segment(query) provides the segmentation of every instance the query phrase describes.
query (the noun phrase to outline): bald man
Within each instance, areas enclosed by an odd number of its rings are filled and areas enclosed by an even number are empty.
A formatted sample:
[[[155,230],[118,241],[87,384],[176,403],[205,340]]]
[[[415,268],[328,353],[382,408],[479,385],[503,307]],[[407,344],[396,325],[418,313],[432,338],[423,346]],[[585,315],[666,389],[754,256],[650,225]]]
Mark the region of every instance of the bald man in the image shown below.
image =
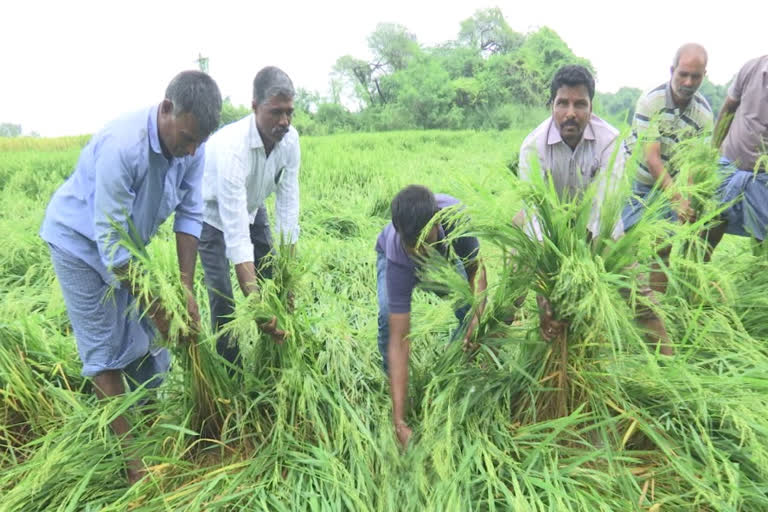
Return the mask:
[[[695,214],[690,205],[690,200],[679,191],[676,182],[677,169],[673,167],[671,159],[677,145],[685,139],[711,133],[713,126],[713,114],[709,103],[698,91],[706,73],[707,52],[701,45],[690,43],[679,48],[675,54],[670,71],[670,80],[650,90],[638,100],[632,124],[632,132],[623,145],[627,162],[635,152],[638,167],[633,186],[633,196],[621,215],[623,227],[626,232],[639,221],[647,204],[662,195],[661,191],[668,192],[672,204],[665,212],[665,216],[672,221],[688,222],[694,220]],[[654,272],[651,276],[651,287],[661,293],[666,291],[667,278],[663,272]],[[664,249],[660,255],[664,258],[668,255],[670,249]]]

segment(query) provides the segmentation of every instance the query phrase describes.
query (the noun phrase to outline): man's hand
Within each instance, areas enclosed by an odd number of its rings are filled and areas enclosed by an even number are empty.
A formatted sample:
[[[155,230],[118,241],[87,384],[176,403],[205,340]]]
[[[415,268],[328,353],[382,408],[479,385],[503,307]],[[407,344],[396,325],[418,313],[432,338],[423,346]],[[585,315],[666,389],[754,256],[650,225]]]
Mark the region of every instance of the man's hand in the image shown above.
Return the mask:
[[[695,210],[691,207],[690,200],[678,196],[673,202],[677,203],[676,210],[678,216],[678,220],[682,223],[689,223],[694,222],[696,218],[696,214]]]
[[[395,426],[395,432],[399,442],[402,448],[406,449],[409,441],[413,433],[410,427],[403,421],[398,421]]]
[[[467,332],[463,339],[463,343],[462,348],[465,352],[474,352],[479,349],[479,344],[472,341],[472,338],[475,330],[479,323],[479,319],[477,314],[474,314],[468,327]]]
[[[126,461],[126,470],[127,478],[129,485],[133,485],[138,482],[146,475],[146,471],[143,465],[140,460],[136,459],[131,459]]]
[[[544,296],[538,295],[537,298],[537,302],[539,310],[540,322],[540,331],[542,338],[546,341],[551,341],[563,333],[564,333],[567,328],[567,323],[561,321],[555,320],[553,311],[550,303]]]
[[[155,325],[162,338],[169,341],[170,333],[170,316],[165,308],[158,301],[152,304],[147,313]]]
[[[282,344],[285,339],[286,333],[282,330],[277,327],[277,320],[274,315],[271,320],[263,323],[258,326],[264,332],[270,335],[277,344]]]
[[[199,307],[192,293],[186,290],[186,309],[189,319],[188,332],[179,339],[179,343],[185,344],[194,343],[199,335],[201,328],[201,322],[199,310]]]

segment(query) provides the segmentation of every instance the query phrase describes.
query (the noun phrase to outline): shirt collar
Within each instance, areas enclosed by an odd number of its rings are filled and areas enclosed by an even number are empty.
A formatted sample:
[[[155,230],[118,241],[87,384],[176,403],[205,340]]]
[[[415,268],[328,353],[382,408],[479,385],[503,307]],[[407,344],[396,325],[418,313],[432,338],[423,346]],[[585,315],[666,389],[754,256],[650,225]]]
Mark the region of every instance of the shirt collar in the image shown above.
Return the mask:
[[[665,90],[665,108],[673,110],[679,112],[686,112],[690,110],[697,97],[700,92],[696,91],[689,101],[687,105],[683,108],[679,108],[675,103],[672,95],[672,91],[671,82],[667,82]]]
[[[162,155],[163,153],[159,137],[157,120],[158,114],[158,105],[155,105],[150,109],[148,121],[148,130],[151,149],[156,153]]]
[[[263,148],[264,145],[256,125],[255,117],[255,113],[252,112],[249,117],[250,118],[249,125],[249,144],[252,149],[259,148]]]
[[[547,140],[547,145],[554,145],[558,143],[564,142],[556,125],[553,117],[551,117],[548,131]],[[595,140],[596,138],[592,123],[594,119],[594,114],[590,114],[590,119],[585,128],[582,138],[579,142],[580,145],[581,140]]]

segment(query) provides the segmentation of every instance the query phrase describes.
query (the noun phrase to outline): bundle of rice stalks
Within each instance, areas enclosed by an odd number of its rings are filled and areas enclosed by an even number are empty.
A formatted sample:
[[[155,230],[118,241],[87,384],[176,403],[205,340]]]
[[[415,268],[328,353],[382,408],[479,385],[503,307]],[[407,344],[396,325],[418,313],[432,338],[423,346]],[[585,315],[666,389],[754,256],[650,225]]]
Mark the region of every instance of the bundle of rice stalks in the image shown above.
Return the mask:
[[[228,413],[228,404],[233,392],[232,383],[227,374],[223,362],[212,349],[210,336],[199,334],[195,342],[179,343],[179,339],[188,339],[190,332],[190,320],[186,307],[186,293],[182,286],[175,252],[170,244],[155,244],[147,248],[141,240],[133,225],[129,224],[128,230],[117,224],[112,224],[120,238],[120,245],[128,249],[133,257],[128,272],[128,279],[133,283],[137,306],[142,303],[148,309],[157,300],[163,305],[169,316],[169,340],[163,340],[180,360],[184,373],[184,388],[188,395],[187,409],[190,415],[189,428],[205,438],[220,439],[224,423]]]

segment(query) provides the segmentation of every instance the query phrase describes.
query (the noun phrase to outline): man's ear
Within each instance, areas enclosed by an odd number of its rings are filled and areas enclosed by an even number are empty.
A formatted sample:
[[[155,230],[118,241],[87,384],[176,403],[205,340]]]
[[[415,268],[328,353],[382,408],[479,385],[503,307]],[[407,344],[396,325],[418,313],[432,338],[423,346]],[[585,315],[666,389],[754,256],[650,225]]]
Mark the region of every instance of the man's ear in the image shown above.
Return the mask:
[[[171,114],[173,111],[173,105],[172,101],[166,98],[161,104],[161,113],[166,114]]]

